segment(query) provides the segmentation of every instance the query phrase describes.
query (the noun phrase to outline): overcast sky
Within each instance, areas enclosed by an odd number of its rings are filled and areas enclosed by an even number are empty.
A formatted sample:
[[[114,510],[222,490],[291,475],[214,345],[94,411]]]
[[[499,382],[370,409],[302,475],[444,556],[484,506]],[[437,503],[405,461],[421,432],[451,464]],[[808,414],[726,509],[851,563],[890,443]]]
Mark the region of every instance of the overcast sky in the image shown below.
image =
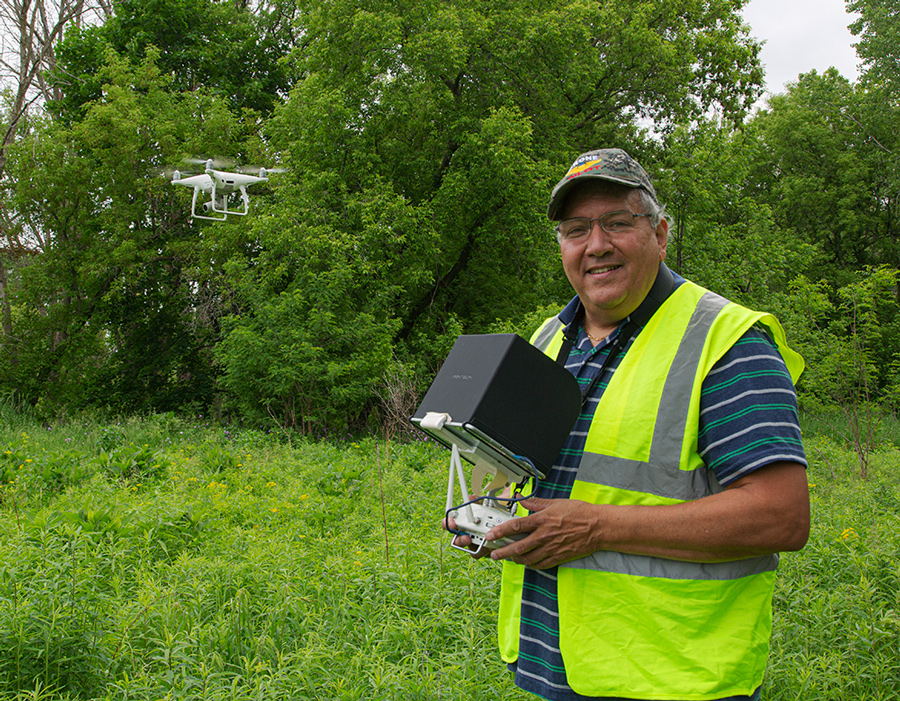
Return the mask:
[[[771,93],[784,93],[784,83],[795,81],[800,74],[815,69],[820,73],[832,66],[852,82],[858,78],[857,57],[852,45],[857,39],[849,32],[848,25],[854,20],[854,16],[846,13],[844,0],[750,0],[744,10],[744,16],[753,36],[766,42],[762,48],[761,59],[766,71],[767,90]]]

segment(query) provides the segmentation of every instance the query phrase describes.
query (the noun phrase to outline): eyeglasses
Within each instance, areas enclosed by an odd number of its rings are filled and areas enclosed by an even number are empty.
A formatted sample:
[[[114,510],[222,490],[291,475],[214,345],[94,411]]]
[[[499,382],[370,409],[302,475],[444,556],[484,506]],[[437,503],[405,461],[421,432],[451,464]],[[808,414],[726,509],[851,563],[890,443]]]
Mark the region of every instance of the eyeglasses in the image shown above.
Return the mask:
[[[608,233],[613,234],[624,233],[631,230],[634,226],[635,219],[639,217],[650,217],[650,214],[638,214],[625,210],[606,213],[600,217],[592,219],[586,218],[575,218],[564,220],[557,225],[556,229],[561,238],[570,241],[581,240],[590,234],[593,222],[599,222],[600,227]]]

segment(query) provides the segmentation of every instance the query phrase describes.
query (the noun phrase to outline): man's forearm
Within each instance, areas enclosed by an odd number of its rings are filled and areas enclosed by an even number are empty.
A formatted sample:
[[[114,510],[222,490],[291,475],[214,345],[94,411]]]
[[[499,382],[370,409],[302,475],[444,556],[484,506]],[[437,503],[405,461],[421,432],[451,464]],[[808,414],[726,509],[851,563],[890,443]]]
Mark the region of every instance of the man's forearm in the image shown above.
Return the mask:
[[[733,483],[725,491],[696,501],[670,505],[648,506],[595,505],[568,499],[532,500],[524,505],[535,511],[532,515],[511,521],[489,534],[498,538],[513,533],[527,533],[528,537],[491,554],[496,559],[507,559],[538,568],[547,568],[602,550],[701,562],[727,561],[801,548],[806,541],[809,529],[809,503],[805,468],[796,463],[775,463]]]

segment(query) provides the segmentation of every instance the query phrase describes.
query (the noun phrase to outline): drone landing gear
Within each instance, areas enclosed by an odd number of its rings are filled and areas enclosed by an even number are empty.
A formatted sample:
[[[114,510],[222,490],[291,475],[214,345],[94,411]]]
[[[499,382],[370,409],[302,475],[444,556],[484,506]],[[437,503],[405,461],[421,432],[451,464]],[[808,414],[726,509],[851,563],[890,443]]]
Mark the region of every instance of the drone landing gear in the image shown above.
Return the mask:
[[[243,211],[233,210],[228,210],[228,194],[222,195],[217,198],[215,182],[213,184],[211,203],[211,210],[216,213],[226,215],[224,216],[233,215],[244,216],[248,214],[249,208],[249,197],[244,186],[239,187],[243,207]],[[217,202],[221,204],[221,209],[216,206]]]
[[[243,207],[243,211],[237,210],[229,210],[228,205],[229,193],[218,195],[215,182],[213,182],[210,201],[202,204],[204,211],[222,215],[222,217],[201,215],[196,212],[196,203],[199,192],[199,188],[195,188],[192,202],[192,209],[191,213],[194,218],[216,221],[225,221],[229,215],[244,216],[248,214],[249,208],[249,196],[244,186],[239,187]]]
[[[200,188],[195,188],[192,199],[192,203],[191,214],[193,218],[216,221],[223,221],[227,218],[227,214],[221,217],[214,217],[202,215],[196,212],[196,205]],[[214,209],[211,202],[204,205],[204,210]]]

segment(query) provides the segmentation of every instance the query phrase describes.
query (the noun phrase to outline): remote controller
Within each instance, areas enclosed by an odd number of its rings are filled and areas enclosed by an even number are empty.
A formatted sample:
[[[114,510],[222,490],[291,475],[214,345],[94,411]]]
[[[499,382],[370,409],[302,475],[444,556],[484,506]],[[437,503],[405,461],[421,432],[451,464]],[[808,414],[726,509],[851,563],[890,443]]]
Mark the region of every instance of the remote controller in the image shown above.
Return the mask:
[[[494,549],[508,545],[525,536],[523,534],[492,541],[486,541],[484,537],[489,530],[498,525],[511,519],[518,518],[504,509],[487,506],[480,503],[475,503],[457,510],[449,514],[454,518],[457,529],[464,532],[471,537],[472,545],[476,545],[476,551],[451,543],[452,547],[463,551],[477,553],[484,549]]]

